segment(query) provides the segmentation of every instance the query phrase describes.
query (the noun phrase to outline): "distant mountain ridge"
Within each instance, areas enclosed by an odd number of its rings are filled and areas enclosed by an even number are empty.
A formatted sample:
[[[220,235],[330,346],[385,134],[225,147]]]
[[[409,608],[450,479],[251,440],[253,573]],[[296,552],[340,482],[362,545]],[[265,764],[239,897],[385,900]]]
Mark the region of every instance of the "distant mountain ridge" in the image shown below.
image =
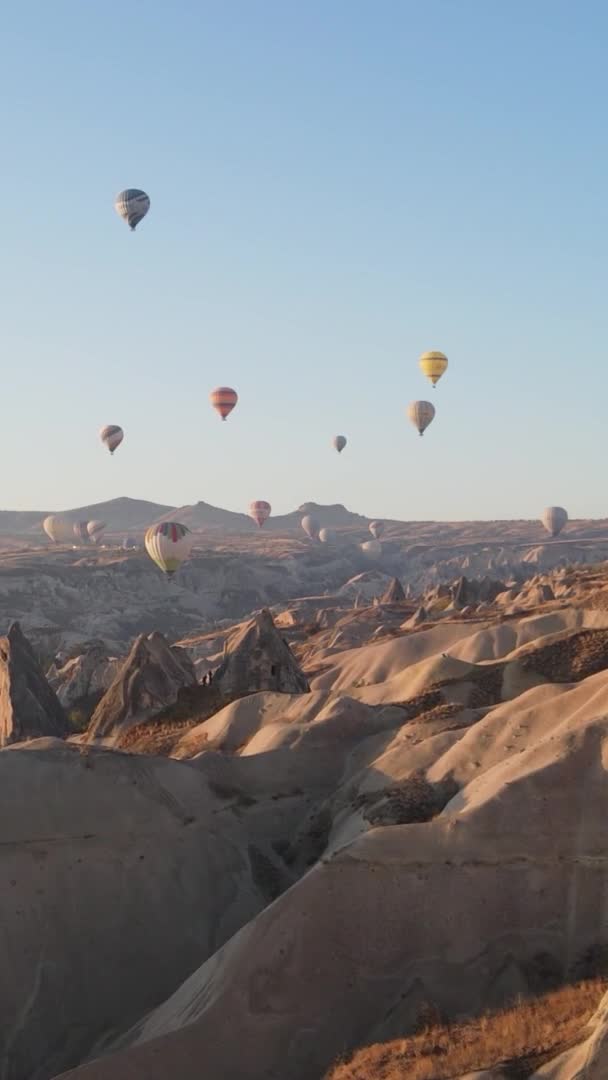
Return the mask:
[[[101,520],[105,522],[109,531],[127,531],[144,529],[174,509],[166,504],[158,504],[150,501],[120,497],[115,499],[95,504],[64,510],[22,511],[0,510],[0,535],[30,536],[41,531],[44,518],[51,514],[58,514],[74,522],[78,521]]]
[[[43,519],[53,511],[22,511],[0,510],[0,534],[11,535],[24,535],[41,527]]]
[[[109,532],[142,532],[159,521],[176,520],[195,531],[206,529],[240,533],[257,531],[257,527],[247,514],[228,510],[200,501],[194,504],[178,507],[123,496],[115,499],[65,510],[27,511],[0,510],[0,535],[30,537],[41,532],[44,519],[50,514],[56,513],[74,522],[98,519],[104,521]],[[322,506],[313,502],[307,502],[291,513],[269,518],[264,531],[291,531],[299,528],[302,516],[309,513],[317,517],[321,525],[337,527],[365,526],[369,519],[348,510],[341,504]]]
[[[62,516],[68,517],[73,520],[89,520],[98,519],[105,522],[109,531],[136,531],[148,528],[152,524],[168,515],[175,513],[175,508],[166,504],[159,504],[151,501],[134,499],[127,497],[121,497],[108,501],[61,512]]]
[[[231,532],[250,532],[257,531],[257,526],[247,514],[230,511],[200,501],[195,504],[178,508],[171,508],[162,520],[177,520],[193,530],[206,529],[220,529]],[[288,514],[272,516],[266,521],[264,528],[266,532],[275,531],[281,532],[299,529],[302,517],[307,514],[317,517],[321,526],[345,527],[352,526],[366,526],[370,519],[350,511],[341,504],[323,506],[313,502],[307,502]]]
[[[72,521],[103,520],[110,534],[142,534],[147,528],[160,521],[173,520],[180,521],[194,531],[222,532],[235,534],[256,533],[258,528],[245,512],[232,511],[201,501],[179,507],[124,496],[111,500],[64,510],[26,511],[0,510],[0,537],[20,538],[26,540],[44,539],[42,524],[47,515],[57,513]],[[550,540],[539,520],[534,519],[478,521],[401,520],[384,518],[388,530],[384,538],[387,543],[396,528],[402,541],[420,543],[436,547],[468,544],[475,546],[481,542],[480,529],[485,540],[490,543],[534,542],[540,545],[607,537],[608,519],[571,519],[557,541]],[[290,513],[270,517],[265,524],[263,533],[301,533],[300,525],[303,515],[309,514],[316,518],[320,526],[336,529],[366,529],[372,518],[349,510],[341,504],[322,505],[312,501],[304,503]]]

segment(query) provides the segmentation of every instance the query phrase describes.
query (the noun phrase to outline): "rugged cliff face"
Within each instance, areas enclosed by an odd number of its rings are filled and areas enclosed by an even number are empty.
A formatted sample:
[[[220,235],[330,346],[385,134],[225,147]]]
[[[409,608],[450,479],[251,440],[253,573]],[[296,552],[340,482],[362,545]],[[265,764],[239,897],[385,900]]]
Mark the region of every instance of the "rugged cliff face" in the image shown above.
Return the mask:
[[[43,736],[65,737],[68,729],[65,713],[55,693],[48,684],[31,646],[18,624],[13,622],[6,636],[0,638],[0,746]]]

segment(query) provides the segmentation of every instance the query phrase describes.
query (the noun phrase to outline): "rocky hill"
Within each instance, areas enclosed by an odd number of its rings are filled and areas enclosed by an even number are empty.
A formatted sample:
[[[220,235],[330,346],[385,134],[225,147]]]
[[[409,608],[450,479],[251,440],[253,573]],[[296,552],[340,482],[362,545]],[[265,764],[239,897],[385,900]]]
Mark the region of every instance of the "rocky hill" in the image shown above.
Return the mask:
[[[110,531],[123,532],[131,530],[143,530],[171,510],[171,506],[125,497],[121,497],[103,502],[69,509],[36,511],[19,511],[0,510],[0,536],[13,536],[17,538],[33,537],[46,542],[42,529],[42,521],[49,513],[59,513],[72,521],[103,520]]]
[[[174,507],[149,501],[124,497],[120,497],[108,501],[70,509],[59,511],[63,515],[74,521],[85,521],[96,519],[104,521],[109,532],[140,532],[145,530],[153,523],[174,512]]]
[[[108,501],[72,508],[49,511],[0,511],[0,535],[20,537],[38,536],[42,539],[42,522],[49,513],[58,513],[72,521],[97,519],[105,521],[108,533],[143,532],[151,525],[161,520],[178,520],[193,530],[212,530],[230,533],[252,532],[256,527],[246,512],[237,512],[214,506],[203,501],[179,507],[126,497],[120,497]],[[366,528],[370,519],[350,511],[340,504],[325,506],[310,501],[288,514],[272,516],[265,525],[266,531],[299,531],[302,515],[312,513],[321,518],[321,524],[346,527],[359,525]]]
[[[195,504],[174,508],[168,508],[160,520],[178,520],[194,531],[207,529],[232,533],[252,533],[258,528],[247,514],[230,511],[200,501]],[[353,527],[361,527],[367,529],[369,519],[348,510],[340,504],[322,506],[313,502],[306,502],[290,513],[281,515],[272,515],[267,521],[264,527],[266,532],[300,532],[302,517],[306,514],[314,514],[319,520],[321,525],[346,528]]]

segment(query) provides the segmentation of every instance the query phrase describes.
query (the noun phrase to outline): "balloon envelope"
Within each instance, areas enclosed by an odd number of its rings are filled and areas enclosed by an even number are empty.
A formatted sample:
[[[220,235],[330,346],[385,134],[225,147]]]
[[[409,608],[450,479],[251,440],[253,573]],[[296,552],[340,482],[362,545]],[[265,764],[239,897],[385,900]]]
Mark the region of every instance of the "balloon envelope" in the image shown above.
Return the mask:
[[[341,453],[347,443],[346,437],[342,435],[338,435],[333,438],[332,443],[333,447],[340,453]]]
[[[319,530],[318,539],[323,543],[330,543],[334,541],[335,537],[333,530],[324,527]]]
[[[98,520],[90,520],[87,525],[87,531],[89,536],[95,543],[99,542],[106,528],[106,523]]]
[[[371,558],[377,558],[382,555],[382,545],[378,540],[374,539],[369,541],[364,542],[360,545],[362,550],[365,555]]]
[[[429,351],[422,354],[419,359],[419,366],[424,375],[431,381],[434,387],[443,374],[448,366],[448,360],[446,355],[439,351]]]
[[[567,512],[564,508],[557,506],[553,506],[545,509],[542,514],[541,519],[542,523],[547,531],[554,537],[560,533],[568,521],[568,516]]]
[[[190,554],[194,538],[189,529],[181,523],[173,522],[162,522],[150,527],[145,534],[145,547],[149,556],[163,572],[169,575],[173,574]]]
[[[309,538],[314,539],[318,538],[319,534],[319,523],[316,518],[310,515],[305,515],[302,519],[301,526]]]
[[[409,404],[407,408],[407,414],[409,419],[416,428],[421,436],[432,421],[435,415],[435,408],[431,402],[419,400]]]
[[[150,200],[148,195],[143,191],[139,189],[125,189],[115,197],[114,206],[116,211],[123,220],[126,221],[133,232],[139,223],[145,216],[150,208]]]
[[[73,534],[80,543],[87,544],[90,538],[88,531],[88,521],[81,521],[73,524]]]
[[[209,394],[211,404],[221,417],[224,422],[238,402],[238,395],[234,389],[227,387],[218,387]]]
[[[49,515],[43,522],[43,529],[49,537],[54,543],[71,543],[73,540],[73,523],[60,515]]]
[[[121,443],[124,437],[123,429],[117,425],[107,425],[100,430],[100,439],[112,454]]]
[[[384,532],[385,528],[384,522],[379,520],[373,520],[369,526],[369,530],[372,535],[375,539],[380,539]]]
[[[261,528],[271,513],[271,505],[266,501],[262,500],[252,501],[249,507],[249,516],[255,521],[259,528]]]

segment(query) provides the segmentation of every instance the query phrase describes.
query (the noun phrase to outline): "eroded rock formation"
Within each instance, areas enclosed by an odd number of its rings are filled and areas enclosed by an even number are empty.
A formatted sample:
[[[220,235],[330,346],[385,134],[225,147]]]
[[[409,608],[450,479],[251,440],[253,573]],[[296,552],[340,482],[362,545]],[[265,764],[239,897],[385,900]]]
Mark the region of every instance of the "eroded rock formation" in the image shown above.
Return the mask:
[[[381,603],[384,604],[399,603],[405,601],[406,598],[404,590],[398,578],[394,578],[390,585],[381,598]]]
[[[162,634],[155,632],[149,635],[142,634],[136,640],[108,690],[93,713],[88,733],[88,740],[108,737],[116,734],[131,722],[139,723],[176,701],[180,689],[197,683],[193,664],[185,650],[177,647],[170,647]]]
[[[275,626],[272,616],[266,608],[254,616],[227,645],[224,658],[214,677],[214,683],[229,700],[262,690],[273,690],[285,693],[308,693],[310,688],[306,679],[287,644]]]
[[[75,647],[66,655],[58,657],[47,674],[48,681],[55,691],[60,702],[67,710],[104,693],[111,684],[121,663],[119,658],[111,656],[104,642],[99,640],[94,640]]]
[[[15,622],[10,627],[7,635],[0,638],[0,746],[43,736],[65,737],[68,731],[67,720],[63,709],[54,691],[49,685],[28,640],[22,632],[19,623]]]

